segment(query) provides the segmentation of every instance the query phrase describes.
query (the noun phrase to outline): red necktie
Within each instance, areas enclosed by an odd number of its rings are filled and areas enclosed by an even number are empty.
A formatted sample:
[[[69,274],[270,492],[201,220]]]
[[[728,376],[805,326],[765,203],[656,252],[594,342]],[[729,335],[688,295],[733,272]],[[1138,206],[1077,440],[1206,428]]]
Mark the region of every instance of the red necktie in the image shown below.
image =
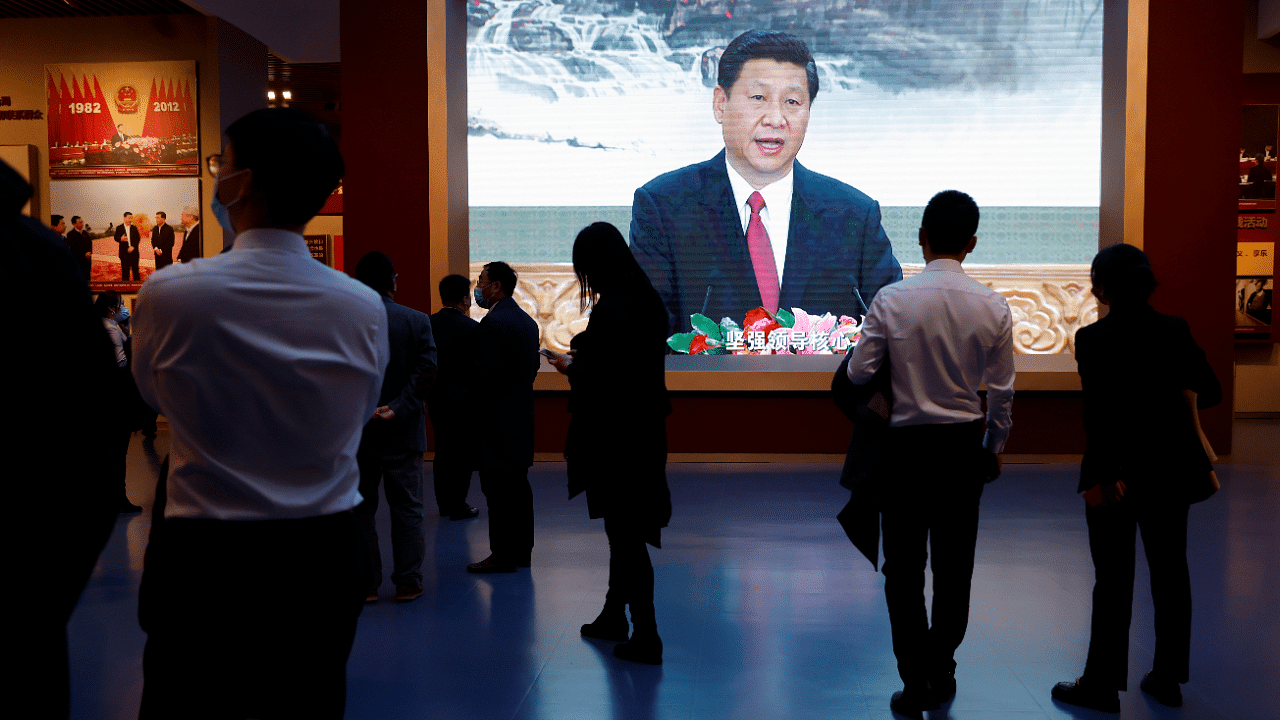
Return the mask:
[[[771,313],[776,313],[778,309],[780,290],[780,284],[775,259],[769,238],[760,216],[760,210],[765,204],[760,192],[753,192],[747,202],[752,211],[746,233],[747,243],[761,298],[763,307]]]

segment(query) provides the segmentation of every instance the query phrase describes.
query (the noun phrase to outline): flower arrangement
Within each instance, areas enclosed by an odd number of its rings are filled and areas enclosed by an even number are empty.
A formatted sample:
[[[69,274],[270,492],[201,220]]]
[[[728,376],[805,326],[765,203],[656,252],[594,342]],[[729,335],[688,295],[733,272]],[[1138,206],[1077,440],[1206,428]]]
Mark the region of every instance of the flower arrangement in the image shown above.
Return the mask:
[[[160,154],[163,147],[163,143],[158,138],[148,137],[133,136],[124,141],[123,145],[132,150],[144,160],[145,164],[160,164]],[[117,143],[118,147],[122,143]]]
[[[701,314],[690,315],[693,332],[678,333],[667,339],[668,346],[680,353],[694,355],[755,355],[778,354],[815,355],[843,353],[858,341],[862,326],[858,320],[848,316],[812,315],[799,308],[781,309],[775,314],[760,307],[748,312],[741,326],[727,316],[718,323]]]

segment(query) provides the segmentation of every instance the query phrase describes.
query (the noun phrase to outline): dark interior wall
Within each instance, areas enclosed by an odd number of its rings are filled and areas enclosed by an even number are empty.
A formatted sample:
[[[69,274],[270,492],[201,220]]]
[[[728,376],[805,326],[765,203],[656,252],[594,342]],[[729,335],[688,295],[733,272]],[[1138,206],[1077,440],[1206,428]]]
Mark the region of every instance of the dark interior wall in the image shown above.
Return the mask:
[[[1243,46],[1240,39],[1244,18],[1244,0],[1225,0],[1197,5],[1190,11],[1185,3],[1168,0],[1151,0],[1149,21],[1144,237],[1143,246],[1161,283],[1152,301],[1160,311],[1185,317],[1224,388],[1224,400],[1219,406],[1202,412],[1203,427],[1218,453],[1230,453],[1233,406],[1234,320],[1231,299],[1234,292],[1236,227],[1238,208],[1238,157],[1243,76]]]
[[[340,5],[343,121],[342,148],[348,171],[344,180],[344,266],[350,273],[364,253],[377,249],[391,257],[401,278],[396,302],[429,313],[432,291],[430,268],[428,153],[436,141],[428,135],[428,0],[344,0]]]

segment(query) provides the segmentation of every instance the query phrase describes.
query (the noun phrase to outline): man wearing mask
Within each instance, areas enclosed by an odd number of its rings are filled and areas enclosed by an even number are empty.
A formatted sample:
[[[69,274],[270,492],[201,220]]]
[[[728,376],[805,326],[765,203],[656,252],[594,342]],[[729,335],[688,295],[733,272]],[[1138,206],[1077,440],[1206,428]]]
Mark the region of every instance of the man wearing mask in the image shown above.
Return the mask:
[[[468,571],[474,573],[508,573],[531,565],[531,553],[534,543],[533,496],[527,473],[533,462],[534,419],[533,404],[533,384],[540,363],[538,325],[512,298],[518,277],[506,262],[492,262],[485,265],[474,291],[476,304],[490,311],[480,322],[478,375],[475,399],[480,449],[480,481],[489,511],[491,556],[468,566]]]
[[[339,182],[345,167],[337,145],[323,126],[297,108],[262,108],[230,124],[216,167],[213,207],[221,225],[238,235],[233,250],[197,263],[175,265],[144,283],[138,296],[133,369],[143,399],[169,419],[172,451],[169,472],[159,487],[139,599],[139,620],[146,634],[141,719],[191,716],[193,701],[209,717],[341,717],[345,705],[346,665],[366,591],[367,563],[352,510],[360,503],[357,451],[363,426],[375,412],[389,356],[387,313],[378,292],[312,259],[301,232]]]

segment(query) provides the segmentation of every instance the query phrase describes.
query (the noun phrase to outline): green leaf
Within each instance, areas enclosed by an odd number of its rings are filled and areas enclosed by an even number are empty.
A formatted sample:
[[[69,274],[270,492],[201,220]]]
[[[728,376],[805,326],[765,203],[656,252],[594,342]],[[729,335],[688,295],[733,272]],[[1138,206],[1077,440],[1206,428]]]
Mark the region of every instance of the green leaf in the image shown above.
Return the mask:
[[[690,318],[692,327],[699,333],[706,335],[708,339],[722,342],[723,338],[721,334],[720,326],[712,320],[701,314],[693,314]]]
[[[688,354],[690,348],[694,338],[700,333],[689,332],[687,333],[678,333],[670,337],[667,342],[668,346],[673,350],[680,353]]]
[[[730,330],[740,331],[741,329],[740,325],[731,318],[727,317],[723,317],[719,323],[722,334],[722,337],[727,338]]]
[[[704,354],[709,355],[728,355],[729,353],[727,349],[722,345],[717,345],[715,346],[708,346],[708,347]]]
[[[795,319],[794,315],[787,310],[780,308],[775,315],[776,322],[782,327],[790,328],[794,327]]]

